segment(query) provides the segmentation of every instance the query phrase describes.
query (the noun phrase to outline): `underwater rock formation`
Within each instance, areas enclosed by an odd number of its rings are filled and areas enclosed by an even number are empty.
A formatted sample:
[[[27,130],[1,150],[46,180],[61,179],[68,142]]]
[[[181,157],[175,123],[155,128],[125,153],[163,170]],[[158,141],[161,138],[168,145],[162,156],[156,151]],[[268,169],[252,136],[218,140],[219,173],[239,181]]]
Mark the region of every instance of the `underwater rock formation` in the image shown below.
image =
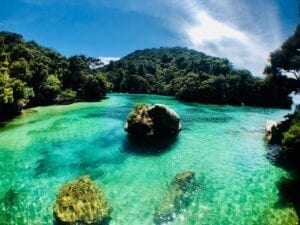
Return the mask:
[[[112,210],[104,196],[104,195],[99,186],[98,186],[87,176],[83,176],[73,180],[67,182],[60,190],[57,196],[56,202],[54,203],[53,208],[56,224],[84,225],[89,224],[94,225],[98,225],[107,224],[110,219],[110,215]]]
[[[0,224],[16,224],[12,222],[14,217],[15,217],[16,211],[18,211],[18,208],[14,206],[17,204],[19,196],[18,195],[20,194],[15,191],[11,187],[0,200]]]
[[[173,136],[177,134],[181,129],[180,118],[176,112],[168,107],[164,105],[160,104],[156,104],[152,106],[145,104],[139,104],[135,106],[133,111],[129,113],[124,129],[130,134],[135,136],[142,137],[164,137]]]
[[[185,171],[176,175],[173,179],[169,185],[168,190],[166,194],[160,203],[156,210],[154,214],[154,220],[155,224],[159,225],[174,220],[177,214],[181,212],[184,208],[188,206],[191,200],[193,194],[199,186],[197,184],[195,180],[195,173],[190,171]]]
[[[14,190],[13,189],[9,189],[5,194],[5,196],[4,197],[0,199],[0,205],[3,204],[8,207],[9,206],[13,206],[15,203],[18,197],[18,193]]]

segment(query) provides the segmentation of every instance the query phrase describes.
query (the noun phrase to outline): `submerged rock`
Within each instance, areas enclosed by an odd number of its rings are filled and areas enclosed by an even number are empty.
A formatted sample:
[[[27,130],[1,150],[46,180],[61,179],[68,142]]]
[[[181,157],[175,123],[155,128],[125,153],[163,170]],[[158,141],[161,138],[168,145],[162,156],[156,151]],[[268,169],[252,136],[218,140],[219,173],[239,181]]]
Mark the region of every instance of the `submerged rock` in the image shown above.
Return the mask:
[[[15,190],[11,189],[9,189],[5,194],[5,196],[1,199],[0,200],[0,206],[3,203],[5,206],[10,207],[8,206],[13,206],[15,203],[17,199],[18,195],[18,194]]]
[[[164,137],[173,136],[177,134],[181,129],[180,118],[176,112],[168,107],[164,105],[160,104],[156,104],[152,106],[145,104],[136,105],[133,111],[129,113],[124,129],[130,134],[141,137]]]
[[[169,185],[168,191],[160,203],[156,210],[154,214],[154,220],[155,224],[159,225],[175,219],[177,214],[181,212],[185,207],[187,207],[190,201],[193,194],[198,187],[195,180],[195,173],[190,171],[185,171],[176,175],[173,179]]]
[[[110,219],[110,215],[112,210],[104,196],[104,195],[99,186],[98,186],[87,176],[83,176],[68,182],[59,190],[56,201],[53,206],[54,215],[56,220],[56,224],[84,225],[88,224],[97,225],[107,224]]]
[[[20,193],[15,191],[14,189],[10,188],[0,200],[0,224],[16,224],[14,219],[15,219],[17,212],[18,214],[20,209],[18,204],[20,200]]]

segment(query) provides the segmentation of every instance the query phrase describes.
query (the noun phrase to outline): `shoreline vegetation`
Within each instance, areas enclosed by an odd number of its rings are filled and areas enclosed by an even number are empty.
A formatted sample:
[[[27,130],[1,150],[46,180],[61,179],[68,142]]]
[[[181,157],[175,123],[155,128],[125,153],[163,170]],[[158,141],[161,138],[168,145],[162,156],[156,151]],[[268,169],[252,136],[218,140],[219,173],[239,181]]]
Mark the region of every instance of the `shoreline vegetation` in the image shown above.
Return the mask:
[[[248,70],[236,69],[228,59],[213,57],[191,49],[179,47],[138,50],[116,61],[104,66],[102,62],[95,58],[78,55],[67,58],[55,51],[41,46],[33,41],[25,41],[21,35],[8,32],[0,32],[0,121],[8,120],[21,113],[21,109],[54,104],[66,104],[81,101],[97,101],[103,99],[109,91],[117,92],[155,94],[173,96],[184,101],[192,101],[204,103],[254,106],[265,107],[290,108],[292,101],[289,96],[291,92],[299,90],[300,83],[297,60],[298,52],[294,53],[296,47],[299,43],[293,40],[299,38],[300,29],[298,25],[295,35],[289,39],[281,47],[270,55],[270,65],[265,68],[265,78],[254,77]],[[294,74],[296,79],[281,75],[283,69]]]
[[[287,115],[285,120],[273,125],[269,134],[269,138],[268,143],[270,150],[270,155],[276,155],[276,158],[271,160],[277,166],[281,167],[289,172],[289,178],[284,178],[278,183],[278,187],[282,204],[292,204],[300,218],[300,192],[299,194],[300,186],[300,163],[299,165],[300,157],[300,109],[299,105],[294,113]],[[276,148],[277,145],[280,148]]]
[[[21,35],[7,32],[0,32],[0,121],[4,121],[12,118],[17,115],[25,108],[56,104],[65,104],[80,101],[97,101],[104,98],[107,91],[111,89],[111,85],[108,81],[105,75],[98,71],[92,70],[89,66],[95,59],[79,55],[74,56],[67,58],[55,51],[41,46],[33,41],[26,42]]]

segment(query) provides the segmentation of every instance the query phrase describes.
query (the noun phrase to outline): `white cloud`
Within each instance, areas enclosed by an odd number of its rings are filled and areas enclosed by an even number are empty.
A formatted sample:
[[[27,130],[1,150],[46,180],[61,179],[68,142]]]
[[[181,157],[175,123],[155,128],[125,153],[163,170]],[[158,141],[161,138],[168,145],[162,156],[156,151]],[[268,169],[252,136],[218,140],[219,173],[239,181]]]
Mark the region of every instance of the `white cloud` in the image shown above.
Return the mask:
[[[116,61],[120,59],[119,57],[107,57],[101,56],[97,58],[97,60],[90,63],[89,66],[91,69],[95,69],[100,68],[104,66],[109,64],[112,61]]]
[[[268,61],[269,53],[279,47],[284,40],[282,33],[283,26],[279,16],[279,7],[274,0],[187,0],[149,0],[147,1],[135,0],[52,0],[21,0],[29,4],[51,4],[55,3],[66,4],[75,4],[80,3],[89,4],[96,9],[100,7],[107,7],[130,12],[135,12],[158,18],[161,24],[174,33],[174,38],[180,45],[195,49],[206,53],[215,56],[228,58],[236,67],[248,69],[255,75],[262,75],[263,70]],[[290,4],[287,1],[281,4]],[[4,26],[3,21],[0,25]]]
[[[237,67],[250,69],[254,75],[261,75],[266,64],[270,52],[279,46],[282,40],[276,6],[270,5],[270,1],[264,1],[264,3],[253,1],[249,2],[238,0],[223,0],[222,2],[214,0],[207,0],[206,2],[202,1],[198,1],[193,8],[187,9],[194,17],[195,23],[185,24],[182,30],[183,34],[186,38],[186,42],[189,46],[194,48],[216,56],[229,58]],[[196,1],[190,0],[195,3]]]
[[[270,50],[259,38],[252,34],[240,30],[236,27],[217,20],[212,17],[206,12],[201,10],[197,10],[194,15],[195,21],[194,23],[185,25],[181,32],[186,37],[185,40],[188,46],[205,52],[212,55],[229,58],[233,62],[236,67],[245,68],[249,69],[256,75],[261,75],[264,67],[267,62],[268,55]]]
[[[280,19],[278,15],[278,7],[273,0],[202,0],[150,0],[146,1],[136,0],[78,0],[74,1],[68,0],[59,0],[67,4],[82,2],[88,3],[94,7],[108,7],[131,12],[135,12],[148,15],[159,19],[161,24],[174,33],[174,37],[183,45],[206,53],[215,56],[228,58],[236,67],[248,69],[255,75],[262,75],[263,70],[268,61],[269,53],[280,46],[284,39],[281,31],[282,27]],[[58,0],[22,0],[34,4],[52,2],[58,2]]]
[[[139,0],[133,0],[129,1],[123,0],[116,0],[113,2],[106,0],[88,0],[95,4],[100,2],[108,7],[115,7],[124,10],[137,12],[146,14],[160,19],[164,25],[175,33],[183,45],[215,56],[226,57],[233,62],[236,67],[249,69],[255,75],[262,75],[263,69],[267,63],[269,52],[277,48],[283,40],[281,33],[280,21],[278,15],[278,10],[273,0],[254,0],[250,1],[246,0],[152,0],[142,2]]]
[[[120,59],[119,57],[107,57],[101,56],[97,58],[100,59],[103,64],[106,65],[110,63],[112,61],[116,61]]]

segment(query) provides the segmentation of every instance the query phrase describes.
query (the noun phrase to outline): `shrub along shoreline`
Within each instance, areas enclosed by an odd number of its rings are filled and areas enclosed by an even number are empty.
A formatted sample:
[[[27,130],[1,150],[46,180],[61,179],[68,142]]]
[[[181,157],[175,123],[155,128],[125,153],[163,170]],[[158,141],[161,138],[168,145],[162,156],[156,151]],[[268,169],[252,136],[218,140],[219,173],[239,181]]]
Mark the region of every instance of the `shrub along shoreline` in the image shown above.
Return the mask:
[[[277,50],[270,54],[270,65],[266,66],[264,79],[252,76],[249,71],[236,69],[228,59],[214,57],[191,49],[179,47],[138,50],[116,61],[104,66],[102,62],[95,58],[78,55],[67,58],[54,50],[40,46],[35,41],[25,41],[21,35],[8,32],[0,32],[0,122],[18,115],[25,107],[30,107],[57,104],[65,104],[80,101],[97,101],[103,99],[109,91],[117,92],[155,94],[173,96],[181,100],[205,103],[285,108],[290,108],[292,101],[289,95],[292,91],[300,91],[300,80],[298,75],[300,67],[298,62],[300,42],[300,26],[298,26],[294,35],[289,39]],[[295,78],[289,78],[282,75],[283,70],[295,74]]]

